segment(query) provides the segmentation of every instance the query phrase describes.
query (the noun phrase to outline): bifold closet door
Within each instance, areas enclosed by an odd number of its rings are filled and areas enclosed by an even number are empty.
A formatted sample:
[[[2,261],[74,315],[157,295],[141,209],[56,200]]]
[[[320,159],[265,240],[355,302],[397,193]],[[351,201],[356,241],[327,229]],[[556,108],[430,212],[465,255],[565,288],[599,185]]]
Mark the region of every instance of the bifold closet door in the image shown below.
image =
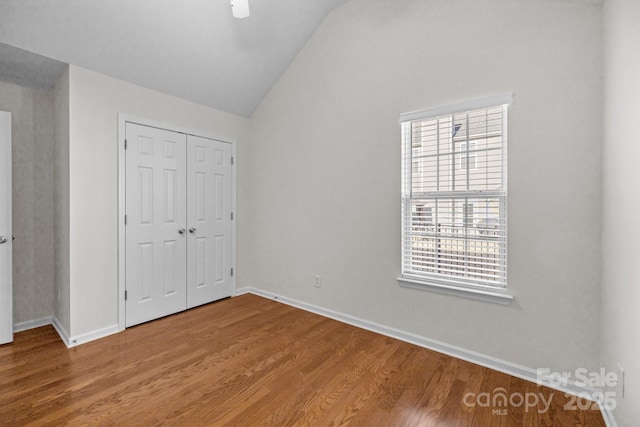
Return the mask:
[[[189,308],[208,303],[232,295],[233,291],[231,279],[232,230],[231,159],[231,144],[215,140],[189,135],[187,141],[187,219],[189,235],[187,245],[187,304]]]
[[[126,307],[125,311],[127,327],[181,311],[186,309],[186,258],[187,234],[186,135],[156,128],[127,123],[126,128],[126,236]]]

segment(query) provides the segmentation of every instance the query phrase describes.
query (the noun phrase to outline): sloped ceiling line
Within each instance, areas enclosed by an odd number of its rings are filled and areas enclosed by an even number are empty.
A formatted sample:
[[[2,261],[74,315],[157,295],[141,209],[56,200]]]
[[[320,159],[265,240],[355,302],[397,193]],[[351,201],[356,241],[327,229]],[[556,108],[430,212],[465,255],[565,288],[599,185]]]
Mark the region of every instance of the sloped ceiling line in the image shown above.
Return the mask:
[[[173,0],[94,0],[60,0],[43,2],[36,0],[5,0],[0,3],[0,43],[44,56],[27,59],[23,51],[0,46],[0,78],[20,74],[20,66],[35,65],[41,72],[24,73],[23,79],[36,81],[37,85],[46,84],[48,65],[54,73],[61,63],[69,63],[142,86],[241,116],[249,117],[269,90],[314,32],[329,12],[347,0],[251,0],[251,16],[241,20],[232,18],[229,0],[188,0],[177,2]],[[47,57],[56,60],[47,64]]]

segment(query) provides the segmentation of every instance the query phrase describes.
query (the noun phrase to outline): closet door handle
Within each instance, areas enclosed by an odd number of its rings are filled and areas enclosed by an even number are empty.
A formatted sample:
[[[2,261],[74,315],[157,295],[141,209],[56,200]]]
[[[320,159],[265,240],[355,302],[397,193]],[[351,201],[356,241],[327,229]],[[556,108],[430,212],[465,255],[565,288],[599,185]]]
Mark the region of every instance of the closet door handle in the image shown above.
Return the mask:
[[[4,236],[0,236],[0,244],[3,244],[7,242],[9,240]]]
[[[184,228],[180,228],[178,231],[178,232],[180,235],[184,235],[186,231]]]
[[[189,231],[192,235],[193,234],[196,232],[196,228],[195,227],[191,227],[190,229],[189,227]]]

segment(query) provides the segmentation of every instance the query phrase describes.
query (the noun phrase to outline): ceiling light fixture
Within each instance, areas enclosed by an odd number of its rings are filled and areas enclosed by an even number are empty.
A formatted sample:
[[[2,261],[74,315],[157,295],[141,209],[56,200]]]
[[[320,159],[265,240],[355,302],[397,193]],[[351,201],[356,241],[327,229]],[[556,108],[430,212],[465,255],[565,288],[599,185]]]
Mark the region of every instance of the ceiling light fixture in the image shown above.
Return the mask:
[[[243,19],[249,16],[250,13],[248,0],[231,0],[231,4],[233,17],[240,19]]]

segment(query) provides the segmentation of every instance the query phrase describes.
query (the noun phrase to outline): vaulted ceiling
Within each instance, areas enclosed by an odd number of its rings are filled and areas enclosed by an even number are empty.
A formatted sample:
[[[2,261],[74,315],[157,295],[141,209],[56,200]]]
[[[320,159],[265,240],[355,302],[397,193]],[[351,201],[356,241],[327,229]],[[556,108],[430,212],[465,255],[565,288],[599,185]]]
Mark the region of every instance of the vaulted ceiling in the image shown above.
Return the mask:
[[[0,5],[0,42],[9,46],[0,47],[0,75],[16,75],[25,62],[31,64],[31,75],[24,74],[23,79],[41,79],[48,66],[54,71],[59,69],[56,61],[47,62],[46,58],[76,65],[133,83],[248,118],[260,102],[329,12],[347,0],[249,0],[251,15],[243,20],[232,18],[230,0],[1,0]],[[38,54],[47,58],[31,57],[20,49]]]

